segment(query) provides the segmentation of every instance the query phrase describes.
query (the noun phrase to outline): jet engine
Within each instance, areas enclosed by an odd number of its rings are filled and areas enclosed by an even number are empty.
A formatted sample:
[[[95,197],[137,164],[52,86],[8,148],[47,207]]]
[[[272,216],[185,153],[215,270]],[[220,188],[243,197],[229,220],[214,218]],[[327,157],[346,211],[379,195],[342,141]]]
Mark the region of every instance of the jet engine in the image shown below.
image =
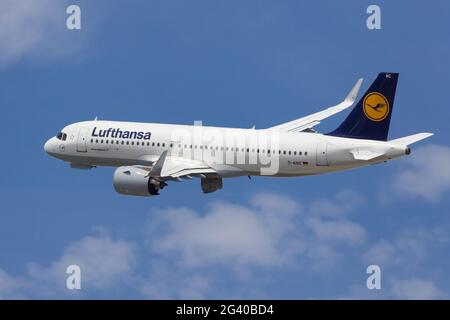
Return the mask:
[[[222,189],[223,185],[222,177],[213,175],[201,179],[201,187],[203,192],[205,193],[209,193]]]
[[[113,180],[113,184],[115,189],[118,193],[127,195],[144,196],[152,196],[159,195],[159,191],[164,188],[167,184],[163,181],[148,176],[148,171],[145,170],[138,167],[128,166],[123,166],[117,168],[114,173]]]

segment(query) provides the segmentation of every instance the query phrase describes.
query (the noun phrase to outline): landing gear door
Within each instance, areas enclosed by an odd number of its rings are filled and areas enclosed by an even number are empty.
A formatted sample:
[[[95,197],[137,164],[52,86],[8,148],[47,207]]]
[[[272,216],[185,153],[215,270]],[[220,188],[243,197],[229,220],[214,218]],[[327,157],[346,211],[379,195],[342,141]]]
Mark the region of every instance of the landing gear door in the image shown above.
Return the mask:
[[[89,127],[83,127],[79,129],[79,130],[77,142],[77,151],[80,152],[87,152],[87,139]]]
[[[327,166],[329,165],[327,157],[327,143],[325,142],[321,142],[317,144],[316,158],[316,162],[317,166]]]

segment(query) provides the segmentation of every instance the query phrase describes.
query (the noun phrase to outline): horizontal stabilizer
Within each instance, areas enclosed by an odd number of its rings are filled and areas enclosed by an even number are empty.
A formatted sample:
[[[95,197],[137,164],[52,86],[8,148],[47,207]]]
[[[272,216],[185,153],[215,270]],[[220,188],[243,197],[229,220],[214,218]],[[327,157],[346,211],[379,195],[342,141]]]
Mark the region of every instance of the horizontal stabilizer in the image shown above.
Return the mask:
[[[431,133],[418,133],[412,135],[396,139],[388,141],[391,143],[397,144],[400,145],[404,145],[409,146],[409,145],[419,141],[427,138],[435,134]]]

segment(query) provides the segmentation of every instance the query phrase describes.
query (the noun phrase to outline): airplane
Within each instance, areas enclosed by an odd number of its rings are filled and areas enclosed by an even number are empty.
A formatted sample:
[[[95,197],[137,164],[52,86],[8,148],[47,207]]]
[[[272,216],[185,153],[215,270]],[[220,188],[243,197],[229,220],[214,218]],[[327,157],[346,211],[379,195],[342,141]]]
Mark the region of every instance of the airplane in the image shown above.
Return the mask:
[[[310,115],[265,129],[209,127],[197,124],[189,125],[125,122],[92,120],[75,123],[64,127],[58,135],[49,139],[43,147],[49,155],[69,163],[72,168],[87,169],[102,166],[116,167],[113,177],[113,186],[119,194],[154,197],[170,183],[199,178],[202,192],[210,193],[223,188],[223,178],[247,176],[295,177],[321,174],[381,163],[411,154],[410,145],[433,135],[427,132],[419,133],[388,141],[388,133],[399,73],[380,73],[342,123],[332,132],[321,134],[314,129],[322,120],[349,108],[354,104],[363,80],[359,78],[344,100],[336,105]]]

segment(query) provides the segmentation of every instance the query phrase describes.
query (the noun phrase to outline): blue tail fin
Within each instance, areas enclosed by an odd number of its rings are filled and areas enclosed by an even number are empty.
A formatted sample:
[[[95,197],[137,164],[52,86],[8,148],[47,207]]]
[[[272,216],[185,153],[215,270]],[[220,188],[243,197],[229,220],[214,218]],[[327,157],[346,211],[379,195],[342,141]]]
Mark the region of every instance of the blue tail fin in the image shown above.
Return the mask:
[[[375,80],[347,117],[338,128],[327,135],[351,138],[377,140],[387,141],[389,126],[394,104],[395,93],[398,79],[398,73],[379,73]]]

